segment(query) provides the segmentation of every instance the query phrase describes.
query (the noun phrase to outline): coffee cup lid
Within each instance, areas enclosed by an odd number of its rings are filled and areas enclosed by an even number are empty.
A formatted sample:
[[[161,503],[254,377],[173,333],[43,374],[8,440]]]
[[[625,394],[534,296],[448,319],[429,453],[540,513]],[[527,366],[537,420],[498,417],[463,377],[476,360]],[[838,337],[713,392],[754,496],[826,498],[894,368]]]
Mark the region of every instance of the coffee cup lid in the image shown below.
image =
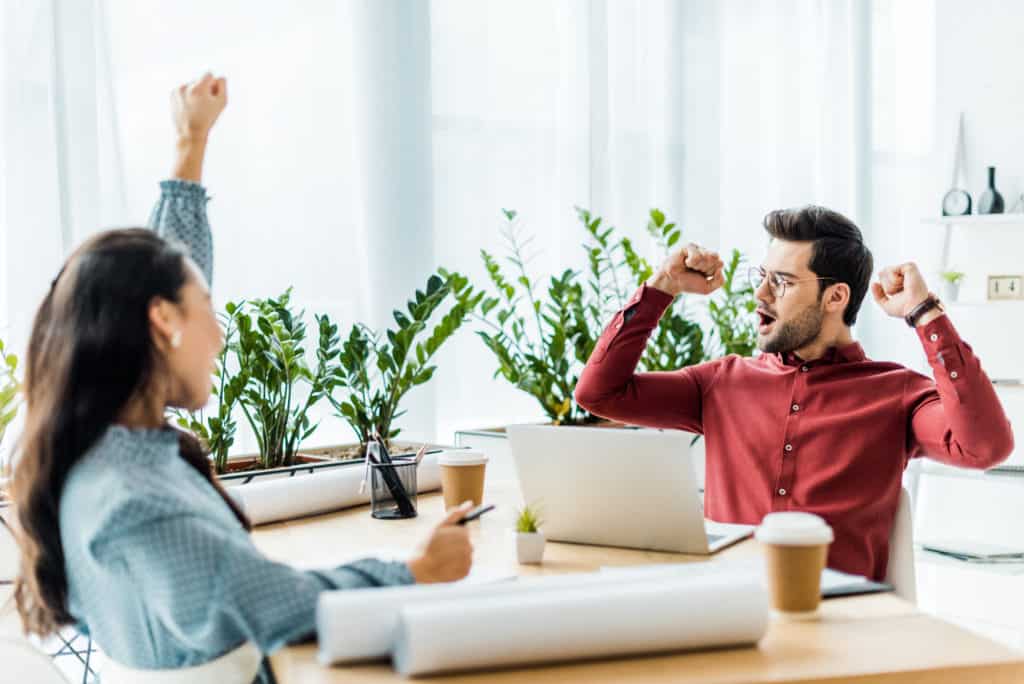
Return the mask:
[[[480,451],[464,450],[443,451],[438,457],[438,461],[439,465],[450,466],[469,466],[486,464],[488,461],[488,457]]]
[[[755,538],[759,541],[766,544],[798,546],[806,546],[831,543],[834,539],[833,529],[821,517],[810,513],[800,512],[780,512],[766,515],[755,533]]]

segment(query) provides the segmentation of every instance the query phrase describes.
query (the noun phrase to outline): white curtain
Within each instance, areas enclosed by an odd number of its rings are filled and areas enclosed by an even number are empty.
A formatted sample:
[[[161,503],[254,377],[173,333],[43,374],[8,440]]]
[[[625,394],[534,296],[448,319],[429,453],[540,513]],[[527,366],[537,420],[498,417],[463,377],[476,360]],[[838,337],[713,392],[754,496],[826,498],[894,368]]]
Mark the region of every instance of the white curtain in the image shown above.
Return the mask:
[[[5,256],[14,248],[39,257],[4,270],[5,301],[33,302],[71,239],[105,225],[143,222],[173,153],[166,94],[177,83],[210,68],[229,77],[230,104],[213,137],[206,174],[217,255],[215,289],[219,300],[274,294],[294,285],[296,300],[310,312],[327,312],[344,327],[359,319],[380,326],[437,264],[483,280],[479,249],[501,254],[500,208],[515,208],[537,240],[532,272],[542,277],[584,262],[574,204],[603,215],[655,256],[643,230],[647,208],[659,207],[684,227],[684,237],[723,249],[739,247],[757,261],[764,244],[759,218],[776,207],[817,201],[861,218],[867,201],[861,152],[866,136],[864,80],[869,45],[865,4],[856,0],[780,0],[776,2],[637,0],[309,0],[299,3],[181,0],[171,3],[53,1],[5,3],[3,196]],[[434,382],[411,397],[405,424],[409,436],[450,440],[452,430],[541,417],[532,399],[491,378],[495,363],[468,327],[442,354]],[[72,119],[55,119],[52,60],[57,56],[91,74],[91,108]],[[93,41],[58,32],[62,12],[81,12]],[[325,415],[318,443],[348,438],[344,423]],[[71,136],[85,156],[55,154],[70,125],[85,127]],[[64,94],[64,107],[89,101],[83,89]],[[71,201],[61,191],[60,177],[76,179]],[[12,330],[28,323],[10,311]],[[29,15],[43,27],[28,35]],[[10,288],[32,284],[24,297]]]
[[[94,2],[41,2],[37,0],[14,0],[0,4],[0,185],[0,334],[17,350],[24,346],[34,311],[69,249],[98,226],[117,221],[124,214],[119,142],[116,132],[116,115],[110,103],[106,27],[101,6]]]
[[[534,267],[538,274],[555,273],[568,266],[581,266],[583,233],[576,223],[572,206],[582,205],[605,217],[655,255],[643,232],[647,209],[658,206],[684,227],[684,238],[726,250],[737,247],[757,262],[766,243],[760,220],[770,209],[812,203],[825,204],[861,221],[867,219],[868,191],[868,3],[855,0],[718,1],[620,0],[508,2],[467,0],[436,0],[431,4],[435,182],[435,241],[438,258],[483,278],[477,250],[502,251],[498,233],[500,207],[516,208],[541,245]],[[483,385],[481,380],[494,364],[478,341],[464,336],[445,351],[462,371],[454,378],[445,373],[437,411],[442,427],[486,426],[539,417],[532,400],[499,383]]]

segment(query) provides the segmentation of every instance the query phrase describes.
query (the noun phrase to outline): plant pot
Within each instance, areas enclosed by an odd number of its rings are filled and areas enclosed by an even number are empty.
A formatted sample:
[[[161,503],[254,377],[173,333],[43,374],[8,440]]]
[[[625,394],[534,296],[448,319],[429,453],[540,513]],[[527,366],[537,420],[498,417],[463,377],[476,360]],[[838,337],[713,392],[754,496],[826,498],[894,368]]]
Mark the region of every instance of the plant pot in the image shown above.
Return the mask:
[[[546,540],[544,534],[539,532],[531,533],[516,532],[516,549],[518,562],[521,564],[540,564],[542,561]]]
[[[959,283],[955,283],[947,281],[944,282],[944,295],[943,297],[947,303],[952,303],[958,301],[959,290],[960,288]]]

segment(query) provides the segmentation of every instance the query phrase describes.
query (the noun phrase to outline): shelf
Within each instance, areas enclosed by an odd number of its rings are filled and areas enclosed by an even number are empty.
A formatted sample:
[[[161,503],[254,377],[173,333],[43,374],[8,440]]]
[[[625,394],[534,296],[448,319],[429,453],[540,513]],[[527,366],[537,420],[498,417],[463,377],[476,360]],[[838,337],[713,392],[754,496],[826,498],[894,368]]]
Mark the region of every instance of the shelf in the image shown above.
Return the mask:
[[[947,309],[964,308],[991,307],[1008,307],[1018,306],[1024,304],[1024,299],[1001,299],[989,300],[973,299],[971,300],[960,300],[949,302],[943,302]]]
[[[1012,214],[970,215],[962,216],[949,216],[927,217],[922,219],[922,223],[936,225],[949,226],[953,225],[972,226],[1001,225],[1007,224],[1024,226],[1024,213],[1014,213]]]

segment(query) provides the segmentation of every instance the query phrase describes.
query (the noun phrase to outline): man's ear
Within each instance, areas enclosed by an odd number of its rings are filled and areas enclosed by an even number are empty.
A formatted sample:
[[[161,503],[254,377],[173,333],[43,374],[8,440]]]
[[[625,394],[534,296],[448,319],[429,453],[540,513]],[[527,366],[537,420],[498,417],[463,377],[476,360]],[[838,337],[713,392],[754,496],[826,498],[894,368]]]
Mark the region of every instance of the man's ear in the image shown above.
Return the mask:
[[[850,300],[851,292],[849,285],[846,283],[836,283],[828,288],[824,298],[827,312],[832,312],[836,311],[841,312],[845,311],[846,307]]]

